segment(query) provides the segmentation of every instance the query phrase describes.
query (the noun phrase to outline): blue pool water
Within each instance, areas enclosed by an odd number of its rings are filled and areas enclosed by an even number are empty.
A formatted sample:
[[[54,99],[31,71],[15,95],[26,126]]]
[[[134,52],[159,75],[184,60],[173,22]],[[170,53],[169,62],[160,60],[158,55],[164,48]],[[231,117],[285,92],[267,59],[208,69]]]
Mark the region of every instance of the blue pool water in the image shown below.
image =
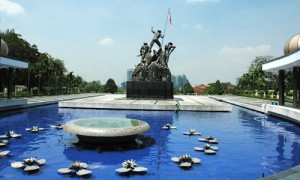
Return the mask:
[[[22,134],[22,139],[9,139],[9,147],[0,148],[0,151],[11,150],[11,157],[0,158],[0,179],[65,179],[71,177],[58,174],[57,169],[69,166],[72,161],[79,160],[87,163],[92,171],[91,179],[183,179],[257,179],[263,175],[267,176],[300,164],[300,129],[295,125],[287,123],[282,123],[278,118],[266,117],[262,114],[234,106],[232,112],[181,112],[177,113],[169,111],[138,111],[114,110],[68,109],[57,108],[57,104],[32,108],[18,112],[0,114],[0,135],[11,130]],[[131,118],[147,121],[151,127],[150,131],[144,134],[153,138],[156,142],[152,146],[136,150],[118,151],[113,150],[101,152],[91,149],[81,149],[72,144],[77,142],[77,137],[62,130],[56,130],[49,127],[59,122],[64,123],[72,119],[98,117]],[[42,166],[38,173],[28,175],[20,170],[11,168],[10,164],[32,156],[46,159],[46,165]],[[123,160],[134,159],[139,166],[149,168],[146,175],[121,176],[114,171],[120,167]],[[216,136],[219,142],[218,146],[219,150],[216,155],[208,155],[193,150],[195,146],[202,147],[204,143],[198,141],[198,137]],[[201,165],[194,165],[191,170],[180,169],[177,164],[171,161],[171,157],[176,157],[186,154],[202,159]],[[24,130],[36,125],[47,129],[37,134],[33,134]],[[192,128],[200,132],[203,136],[187,136],[182,133]],[[161,127],[168,123],[178,126],[176,130],[162,130]]]

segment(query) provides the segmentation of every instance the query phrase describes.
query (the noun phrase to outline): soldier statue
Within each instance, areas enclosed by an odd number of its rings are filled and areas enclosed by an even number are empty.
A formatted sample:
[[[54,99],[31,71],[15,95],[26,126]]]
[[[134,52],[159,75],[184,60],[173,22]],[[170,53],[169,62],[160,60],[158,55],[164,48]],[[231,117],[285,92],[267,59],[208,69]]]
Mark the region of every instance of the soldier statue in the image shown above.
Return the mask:
[[[151,30],[154,35],[150,44],[150,50],[151,50],[154,43],[156,43],[159,47],[161,50],[161,43],[159,41],[160,36],[161,38],[165,37],[161,34],[161,30],[157,30],[157,32],[153,31],[153,27],[152,26]]]
[[[140,55],[138,56],[141,56],[141,61],[143,61],[146,55],[149,51],[150,49],[147,43],[145,42],[141,48],[140,49]]]
[[[164,36],[162,35],[160,30],[157,30],[157,32],[153,31],[153,27],[152,26],[151,30],[154,34],[154,35],[149,47],[146,42],[142,45],[140,49],[140,54],[137,56],[141,56],[141,62],[137,65],[132,74],[132,80],[135,81],[166,81],[171,82],[171,73],[168,67],[168,62],[170,54],[173,52],[176,47],[177,46],[174,46],[172,42],[170,42],[166,45],[165,45],[163,50],[160,41],[159,43],[159,38],[164,38]],[[159,49],[158,50],[152,49],[154,43],[158,45]]]
[[[165,46],[165,53],[167,57],[166,59],[166,63],[168,63],[170,54],[173,52],[176,47],[177,46],[174,46],[172,42],[170,42],[166,45]]]

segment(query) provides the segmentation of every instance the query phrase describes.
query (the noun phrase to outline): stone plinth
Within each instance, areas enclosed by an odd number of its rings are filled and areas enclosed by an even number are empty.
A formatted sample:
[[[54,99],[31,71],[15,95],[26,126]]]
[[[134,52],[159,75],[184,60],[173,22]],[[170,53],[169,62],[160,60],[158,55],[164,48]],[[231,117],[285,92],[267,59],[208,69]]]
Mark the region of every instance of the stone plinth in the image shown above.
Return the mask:
[[[173,86],[172,82],[163,81],[151,82],[131,81],[127,81],[127,98],[141,98],[150,99],[154,98],[163,99],[173,99]]]

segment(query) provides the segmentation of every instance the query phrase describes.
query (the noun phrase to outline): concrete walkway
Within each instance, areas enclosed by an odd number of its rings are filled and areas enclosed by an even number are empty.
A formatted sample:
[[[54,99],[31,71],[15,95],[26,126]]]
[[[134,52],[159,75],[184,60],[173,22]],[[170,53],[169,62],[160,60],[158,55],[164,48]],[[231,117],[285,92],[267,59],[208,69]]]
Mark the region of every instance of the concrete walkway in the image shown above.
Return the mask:
[[[221,101],[225,102],[239,106],[249,109],[264,113],[263,108],[262,110],[262,105],[265,104],[272,104],[273,101],[261,99],[255,98],[246,97],[238,96],[231,96],[221,95],[219,96],[215,95],[213,96],[208,96],[208,97]]]
[[[292,108],[291,103],[285,103],[288,104],[284,106],[276,105],[272,105],[273,101],[261,99],[237,96],[208,96],[214,99],[232,104],[246,108],[260,112],[265,114],[274,116],[285,119],[300,125],[300,109]]]
[[[34,106],[38,106],[52,104],[58,103],[60,101],[75,99],[87,98],[88,97],[102,96],[104,94],[89,93],[85,93],[87,94],[76,94],[66,95],[46,96],[38,96],[21,98],[7,99],[0,99],[0,112],[3,111],[17,109],[22,108],[26,108]]]
[[[37,106],[41,105],[54,104],[59,102],[60,101],[70,100],[75,99],[79,99],[91,97],[103,96],[103,94],[90,93],[87,93],[83,94],[74,94],[66,95],[48,96],[38,96],[26,98],[24,98],[28,100],[27,101],[28,106]]]

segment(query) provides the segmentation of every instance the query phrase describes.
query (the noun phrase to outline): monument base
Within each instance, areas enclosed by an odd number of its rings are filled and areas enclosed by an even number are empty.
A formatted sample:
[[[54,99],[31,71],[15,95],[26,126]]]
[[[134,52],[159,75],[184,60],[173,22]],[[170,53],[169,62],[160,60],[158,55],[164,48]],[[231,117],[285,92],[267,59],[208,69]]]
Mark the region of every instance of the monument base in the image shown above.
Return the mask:
[[[155,98],[162,99],[173,99],[173,84],[172,82],[162,81],[149,82],[133,81],[127,81],[127,98],[138,98],[151,99]]]

